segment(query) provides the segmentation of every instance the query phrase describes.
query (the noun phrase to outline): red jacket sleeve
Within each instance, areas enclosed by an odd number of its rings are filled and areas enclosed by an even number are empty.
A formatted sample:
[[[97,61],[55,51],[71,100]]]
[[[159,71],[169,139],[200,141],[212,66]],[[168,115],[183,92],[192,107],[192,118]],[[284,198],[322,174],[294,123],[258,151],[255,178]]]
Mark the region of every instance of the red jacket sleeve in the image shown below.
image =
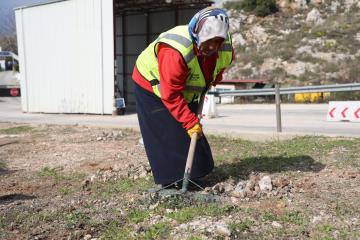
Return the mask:
[[[187,103],[184,98],[182,92],[185,88],[187,77],[189,71],[182,57],[178,51],[165,44],[160,44],[158,52],[158,61],[160,77],[161,81],[160,88],[160,92],[162,101],[171,114],[177,121],[181,123],[184,128],[188,130],[189,129],[199,122],[197,117],[189,108]]]

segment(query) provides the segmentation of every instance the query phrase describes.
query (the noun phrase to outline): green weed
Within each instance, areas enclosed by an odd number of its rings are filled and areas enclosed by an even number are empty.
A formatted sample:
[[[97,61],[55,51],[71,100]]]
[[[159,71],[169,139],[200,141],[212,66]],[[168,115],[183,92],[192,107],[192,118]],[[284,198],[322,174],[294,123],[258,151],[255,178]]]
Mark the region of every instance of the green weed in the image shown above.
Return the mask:
[[[130,211],[127,216],[129,219],[131,221],[135,223],[143,222],[148,216],[149,216],[150,212],[146,210],[133,209],[135,210]]]
[[[43,177],[47,177],[52,178],[57,181],[65,179],[65,177],[61,172],[62,169],[61,168],[57,168],[43,167],[38,173],[39,176]]]
[[[77,225],[80,224],[84,224],[89,223],[89,218],[85,213],[79,212],[71,212],[73,213],[68,213],[63,215],[62,217],[64,221],[67,228],[73,228]]]
[[[48,167],[44,167],[39,171],[37,172],[38,176],[43,177],[51,178],[56,181],[68,180],[72,180],[77,181],[83,179],[85,176],[86,175],[82,173],[78,173],[66,174],[62,172],[62,168],[60,167],[53,167],[55,168]],[[66,194],[66,190],[62,189],[65,191]]]
[[[7,135],[15,134],[13,135],[19,134],[26,133],[30,132],[34,130],[34,128],[29,126],[23,125],[25,126],[9,127],[11,128],[0,129],[0,134],[9,134]]]
[[[231,230],[231,232],[241,232],[245,231],[250,230],[251,226],[255,223],[252,220],[246,219],[244,220],[239,223],[231,223],[229,226]]]
[[[142,179],[144,178],[140,178],[136,180],[128,179],[122,179],[114,181],[109,182],[105,184],[98,184],[93,187],[96,188],[96,195],[100,195],[101,197],[106,198],[113,196],[113,195],[125,192],[131,192],[135,193],[139,192],[143,192],[148,189],[152,186],[153,182],[150,178],[150,180]]]
[[[216,204],[195,204],[194,206],[186,207],[179,209],[175,210],[174,212],[168,213],[165,215],[168,217],[176,220],[181,223],[188,222],[192,220],[197,216],[223,216],[223,215],[233,211],[234,209],[229,206],[220,206]]]
[[[101,235],[101,239],[106,239],[121,240],[125,239],[123,240],[134,239],[130,237],[131,230],[129,227],[121,226],[120,225],[117,221],[111,221],[107,226],[107,227],[102,236]]]
[[[167,231],[171,228],[170,227],[167,223],[156,223],[148,228],[143,234],[142,238],[141,239],[149,240],[158,239],[170,239],[166,237],[169,236],[169,232]]]

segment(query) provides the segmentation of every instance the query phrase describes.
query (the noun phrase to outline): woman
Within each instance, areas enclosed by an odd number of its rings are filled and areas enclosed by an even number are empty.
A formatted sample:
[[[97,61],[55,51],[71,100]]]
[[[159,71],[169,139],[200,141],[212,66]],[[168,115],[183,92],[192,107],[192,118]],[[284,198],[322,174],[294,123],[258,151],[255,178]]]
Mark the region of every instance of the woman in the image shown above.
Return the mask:
[[[132,76],[135,83],[135,93],[139,123],[146,151],[156,184],[167,186],[179,180],[183,177],[191,135],[196,132],[200,135],[195,152],[191,176],[192,180],[198,179],[210,173],[214,166],[211,150],[205,136],[203,135],[202,128],[196,113],[202,95],[206,93],[210,85],[214,85],[222,80],[222,74],[225,68],[231,64],[233,57],[231,38],[228,32],[229,28],[229,18],[224,10],[210,7],[202,10],[193,17],[188,25],[178,26],[163,33],[140,54],[136,62]]]

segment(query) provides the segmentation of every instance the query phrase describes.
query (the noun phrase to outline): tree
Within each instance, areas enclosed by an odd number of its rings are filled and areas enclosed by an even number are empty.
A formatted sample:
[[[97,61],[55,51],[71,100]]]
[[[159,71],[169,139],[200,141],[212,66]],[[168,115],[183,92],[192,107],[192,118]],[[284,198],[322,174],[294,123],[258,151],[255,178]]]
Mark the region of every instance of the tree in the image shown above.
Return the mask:
[[[17,45],[16,30],[16,26],[15,21],[12,15],[4,9],[0,9],[0,15],[6,16],[2,18],[5,20],[1,23],[0,30],[0,45],[4,51],[10,51],[16,53],[17,53]]]

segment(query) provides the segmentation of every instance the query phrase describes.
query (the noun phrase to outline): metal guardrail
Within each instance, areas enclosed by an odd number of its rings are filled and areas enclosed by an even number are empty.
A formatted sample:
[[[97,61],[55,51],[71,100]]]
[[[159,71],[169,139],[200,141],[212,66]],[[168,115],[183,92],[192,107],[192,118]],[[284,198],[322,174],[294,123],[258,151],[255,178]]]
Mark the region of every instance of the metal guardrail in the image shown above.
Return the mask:
[[[314,86],[292,87],[280,88],[280,94],[288,94],[300,93],[323,92],[332,92],[355,91],[360,91],[360,83],[351,83],[349,84],[324,85]],[[252,89],[240,90],[218,91],[209,91],[208,94],[212,94],[218,97],[229,96],[249,96],[272,95],[276,94],[275,88],[268,88],[266,89]]]

